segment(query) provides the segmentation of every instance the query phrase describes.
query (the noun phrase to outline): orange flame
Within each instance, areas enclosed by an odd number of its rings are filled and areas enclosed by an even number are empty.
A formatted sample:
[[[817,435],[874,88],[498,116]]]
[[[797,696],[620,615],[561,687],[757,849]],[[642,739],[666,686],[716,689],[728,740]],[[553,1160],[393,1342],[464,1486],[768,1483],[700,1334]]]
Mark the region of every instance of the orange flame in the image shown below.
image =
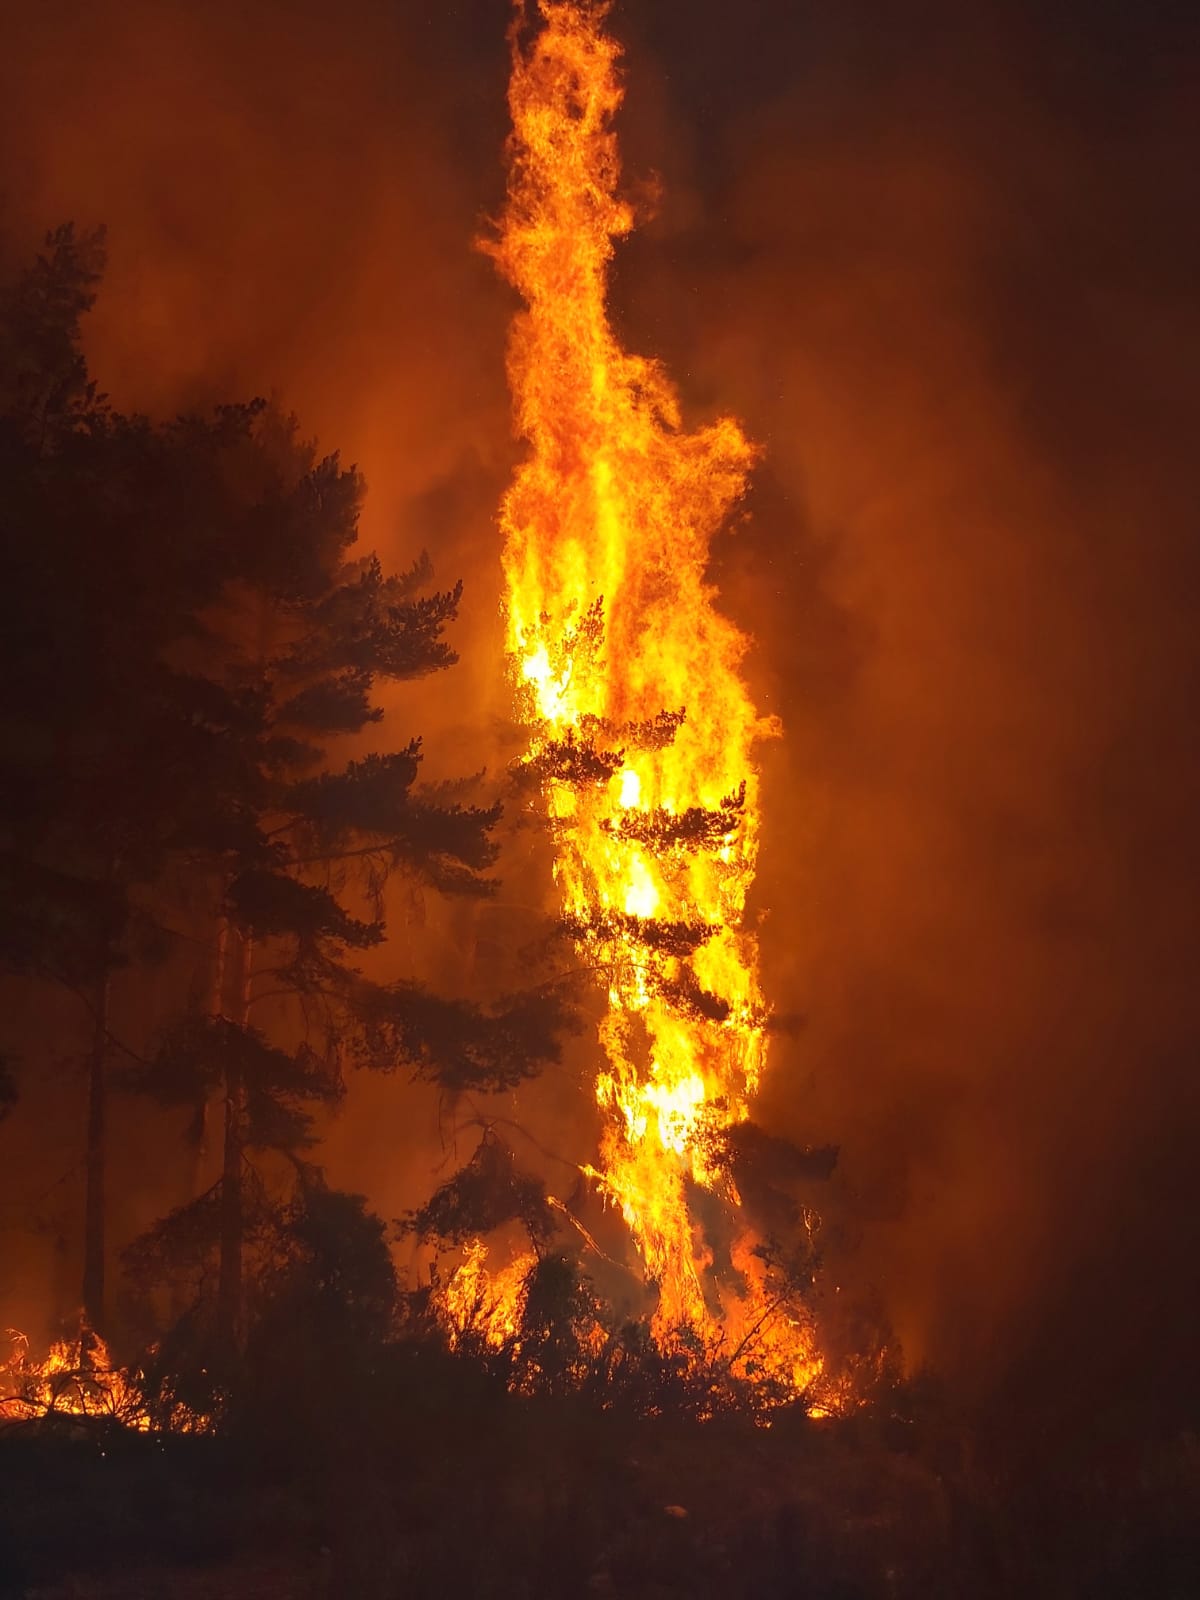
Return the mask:
[[[510,189],[500,237],[490,249],[528,306],[514,321],[508,361],[518,429],[531,445],[502,506],[508,638],[529,747],[556,842],[555,874],[565,915],[586,958],[605,975],[609,1010],[600,1030],[606,1061],[595,1085],[606,1124],[595,1180],[622,1212],[660,1297],[654,1332],[662,1342],[682,1328],[729,1353],[746,1340],[775,1349],[772,1368],[802,1390],[821,1369],[809,1326],[776,1318],[748,1232],[734,1249],[737,1284],[712,1285],[709,1250],[688,1209],[688,1186],[697,1183],[738,1204],[731,1183],[712,1162],[713,1137],[744,1118],[763,1069],[766,1045],[756,943],[743,915],[759,842],[759,783],[752,747],[778,727],[757,713],[739,668],[749,641],[718,608],[705,572],[710,540],[741,495],[757,451],[731,417],[685,433],[675,389],[658,363],[622,351],[607,320],[605,288],[615,241],[633,228],[633,209],[618,195],[619,161],[611,120],[621,101],[617,45],[603,30],[607,6],[538,1],[543,27],[526,49],[516,48],[511,86]]]
[[[27,1338],[17,1330],[9,1328],[10,1354],[0,1373],[6,1393],[0,1396],[0,1421],[32,1420],[53,1415],[94,1418],[111,1418],[143,1432],[151,1426],[142,1409],[140,1393],[122,1370],[113,1366],[106,1343],[98,1335],[92,1335],[85,1355],[82,1340],[56,1340],[41,1362],[32,1359]]]
[[[462,1259],[438,1295],[438,1303],[448,1322],[451,1346],[456,1348],[466,1334],[474,1335],[490,1349],[499,1349],[519,1336],[527,1277],[537,1260],[533,1252],[520,1253],[503,1268],[491,1270],[487,1265],[489,1250],[481,1239],[475,1238],[464,1244]]]
[[[7,1329],[10,1351],[0,1368],[0,1423],[26,1422],[58,1417],[109,1419],[135,1431],[148,1432],[154,1427],[138,1381],[141,1377],[113,1364],[106,1342],[93,1333],[84,1338],[56,1340],[41,1362],[32,1358],[27,1337],[17,1329]],[[165,1424],[173,1432],[207,1432],[212,1426],[212,1419],[176,1402]]]

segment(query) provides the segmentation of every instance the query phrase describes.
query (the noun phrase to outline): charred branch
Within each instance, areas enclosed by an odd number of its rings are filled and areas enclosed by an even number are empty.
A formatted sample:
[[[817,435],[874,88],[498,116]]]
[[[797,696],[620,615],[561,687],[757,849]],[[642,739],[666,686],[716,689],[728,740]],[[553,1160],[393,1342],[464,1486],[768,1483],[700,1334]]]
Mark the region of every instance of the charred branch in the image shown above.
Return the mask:
[[[645,844],[656,852],[710,850],[720,849],[732,841],[743,819],[746,790],[744,781],[736,793],[724,798],[716,808],[689,807],[679,814],[662,808],[648,811],[630,808],[616,820],[603,819],[601,826],[614,837]]]
[[[570,937],[580,943],[604,945],[619,942],[640,945],[661,955],[683,959],[691,955],[719,931],[716,925],[697,920],[669,920],[639,917],[628,913],[606,911],[587,917],[568,914],[561,919],[560,927]]]

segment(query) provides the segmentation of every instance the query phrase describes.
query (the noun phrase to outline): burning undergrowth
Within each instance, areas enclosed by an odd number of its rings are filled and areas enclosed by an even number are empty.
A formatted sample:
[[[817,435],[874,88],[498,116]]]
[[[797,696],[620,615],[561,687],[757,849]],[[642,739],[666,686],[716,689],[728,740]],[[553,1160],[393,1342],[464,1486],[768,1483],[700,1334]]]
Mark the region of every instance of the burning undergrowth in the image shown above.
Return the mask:
[[[141,1321],[160,1330],[122,1362],[87,1328],[36,1359],[25,1336],[15,1333],[0,1378],[0,1429],[35,1426],[53,1431],[274,1436],[353,1429],[360,1402],[381,1415],[388,1408],[389,1378],[423,1363],[469,1389],[481,1382],[518,1402],[558,1400],[617,1417],[705,1422],[736,1415],[766,1424],[791,1411],[816,1419],[858,1415],[889,1406],[899,1377],[881,1322],[860,1330],[853,1351],[798,1372],[793,1359],[796,1330],[814,1324],[814,1286],[820,1274],[819,1218],[767,1180],[784,1181],[755,1150],[757,1207],[767,1189],[794,1224],[787,1248],[770,1238],[752,1246],[717,1208],[710,1219],[713,1335],[682,1324],[663,1332],[656,1295],[612,1210],[605,1211],[585,1174],[564,1199],[552,1194],[492,1126],[485,1128],[472,1158],[391,1230],[357,1197],[311,1183],[297,1202],[259,1219],[244,1343],[234,1351],[222,1343],[211,1281],[215,1276],[211,1243],[186,1261],[162,1230],[125,1261],[132,1308],[138,1262],[165,1249],[175,1264],[175,1279],[142,1299]],[[831,1159],[829,1153],[787,1151],[747,1123],[737,1135],[740,1145],[766,1141],[791,1178]],[[428,1265],[419,1282],[406,1281],[394,1266],[393,1249],[406,1238],[421,1243]],[[752,1300],[759,1309],[754,1319],[716,1321],[722,1308]],[[744,1174],[747,1158],[725,1144],[712,1156]]]
[[[781,1408],[797,1407],[813,1418],[849,1415],[868,1407],[893,1385],[898,1375],[880,1323],[860,1330],[856,1346],[837,1366],[820,1360],[799,1368],[794,1353],[800,1332],[814,1327],[813,1297],[821,1264],[818,1214],[769,1184],[761,1154],[755,1164],[760,1203],[766,1190],[791,1223],[786,1246],[769,1236],[748,1244],[746,1227],[711,1206],[707,1278],[711,1287],[711,1332],[684,1323],[663,1327],[661,1301],[636,1255],[608,1253],[620,1249],[620,1233],[600,1207],[586,1173],[564,1201],[526,1170],[496,1130],[487,1128],[471,1160],[398,1226],[438,1249],[428,1288],[409,1296],[410,1313],[423,1316],[453,1351],[479,1363],[518,1395],[574,1394],[605,1410],[627,1410],[645,1417],[670,1413],[702,1420],[736,1411],[767,1421]],[[828,1169],[833,1152],[798,1152],[745,1123],[738,1131],[739,1145],[767,1144],[790,1175]],[[745,1171],[728,1135],[710,1141],[711,1158]],[[690,1196],[698,1217],[704,1215],[704,1190]],[[756,1313],[735,1318],[728,1309],[750,1303]]]
[[[27,1336],[15,1329],[5,1330],[11,1346],[0,1371],[0,1427],[22,1424],[63,1425],[111,1425],[139,1432],[207,1433],[216,1429],[216,1414],[195,1410],[179,1399],[161,1379],[156,1384],[142,1365],[126,1367],[115,1362],[104,1339],[84,1329],[78,1337],[56,1340],[40,1361],[32,1353]],[[156,1346],[147,1353],[147,1367],[159,1353]]]

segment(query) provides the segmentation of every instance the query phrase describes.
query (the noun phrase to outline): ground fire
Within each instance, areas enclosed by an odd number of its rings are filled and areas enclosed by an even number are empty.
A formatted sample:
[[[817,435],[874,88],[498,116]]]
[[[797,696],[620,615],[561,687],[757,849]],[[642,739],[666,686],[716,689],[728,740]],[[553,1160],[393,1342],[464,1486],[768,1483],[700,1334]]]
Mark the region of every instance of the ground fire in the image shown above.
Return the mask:
[[[604,29],[605,7],[542,4],[542,31],[516,54],[511,87],[510,189],[494,257],[527,303],[511,331],[510,370],[518,430],[531,447],[503,504],[505,603],[519,710],[530,731],[525,766],[537,780],[556,846],[555,872],[566,927],[608,991],[596,1095],[606,1125],[599,1160],[588,1175],[624,1216],[659,1298],[653,1329],[661,1344],[685,1335],[804,1391],[822,1369],[809,1321],[770,1289],[758,1239],[737,1220],[721,1274],[689,1195],[705,1190],[738,1210],[737,1184],[714,1156],[728,1131],[745,1119],[765,1062],[767,1008],[759,985],[756,941],[744,915],[759,839],[759,786],[754,744],[778,730],[756,711],[739,667],[749,641],[719,609],[705,573],[710,541],[742,494],[757,451],[728,416],[690,433],[682,428],[677,394],[660,365],[622,350],[606,311],[607,274],[615,243],[634,226],[633,208],[619,194],[619,160],[612,119],[621,101],[617,45]]]
[[[30,1421],[53,1417],[106,1418],[140,1429],[150,1426],[141,1409],[140,1396],[126,1373],[113,1365],[105,1341],[92,1337],[85,1351],[82,1340],[56,1340],[45,1358],[39,1361],[31,1355],[26,1337],[17,1330],[7,1330],[10,1347],[6,1362],[0,1369],[0,1421]]]
[[[106,1342],[95,1333],[54,1341],[45,1357],[39,1360],[32,1356],[26,1336],[17,1330],[8,1329],[9,1350],[0,1370],[0,1425],[76,1420],[85,1423],[111,1423],[143,1433],[159,1428],[180,1433],[205,1433],[213,1426],[213,1418],[175,1402],[153,1414],[137,1372],[131,1372],[113,1361]]]

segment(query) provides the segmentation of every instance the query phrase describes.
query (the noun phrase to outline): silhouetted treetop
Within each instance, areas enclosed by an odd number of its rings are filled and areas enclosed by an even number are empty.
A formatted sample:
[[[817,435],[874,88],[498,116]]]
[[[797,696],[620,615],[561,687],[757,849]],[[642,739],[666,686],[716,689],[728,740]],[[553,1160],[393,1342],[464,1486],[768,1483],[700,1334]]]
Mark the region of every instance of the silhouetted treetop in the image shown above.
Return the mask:
[[[275,1096],[293,1102],[315,1099],[329,1102],[341,1094],[341,1077],[330,1062],[303,1043],[289,1050],[273,1044],[262,1030],[221,1016],[190,1014],[182,1016],[165,1029],[149,1059],[125,1070],[121,1079],[126,1088],[146,1094],[165,1107],[194,1105],[198,1095],[215,1090],[233,1069],[252,1093],[264,1098]]]
[[[435,1191],[426,1203],[399,1220],[401,1231],[415,1233],[418,1237],[459,1244],[514,1221],[521,1223],[535,1246],[544,1248],[556,1229],[556,1220],[546,1198],[545,1185],[537,1178],[521,1170],[511,1149],[493,1130],[486,1131],[471,1159]]]
[[[81,319],[95,302],[106,263],[106,240],[103,226],[77,234],[74,223],[66,223],[46,234],[43,251],[0,296],[0,416],[38,450],[52,448],[62,434],[100,419],[104,410],[79,347]]]
[[[256,939],[293,938],[302,946],[313,946],[326,939],[358,950],[380,943],[384,928],[379,922],[365,923],[351,916],[328,889],[301,881],[285,872],[251,869],[238,874],[228,886],[226,904],[235,923]]]
[[[485,1004],[437,996],[414,982],[378,987],[361,998],[359,1009],[362,1026],[355,1045],[367,1064],[385,1070],[405,1067],[451,1092],[508,1090],[561,1060],[563,1036],[580,1031],[581,1021],[568,996],[556,988],[519,992]]]
[[[305,616],[308,631],[279,656],[275,666],[284,676],[301,677],[312,671],[365,670],[391,680],[413,679],[453,665],[459,659],[442,637],[445,627],[456,618],[462,592],[461,581],[448,592],[423,595],[414,593],[415,585],[427,582],[431,572],[427,558],[400,576],[386,577],[377,558],[372,556],[346,570],[344,578],[315,597]]]

